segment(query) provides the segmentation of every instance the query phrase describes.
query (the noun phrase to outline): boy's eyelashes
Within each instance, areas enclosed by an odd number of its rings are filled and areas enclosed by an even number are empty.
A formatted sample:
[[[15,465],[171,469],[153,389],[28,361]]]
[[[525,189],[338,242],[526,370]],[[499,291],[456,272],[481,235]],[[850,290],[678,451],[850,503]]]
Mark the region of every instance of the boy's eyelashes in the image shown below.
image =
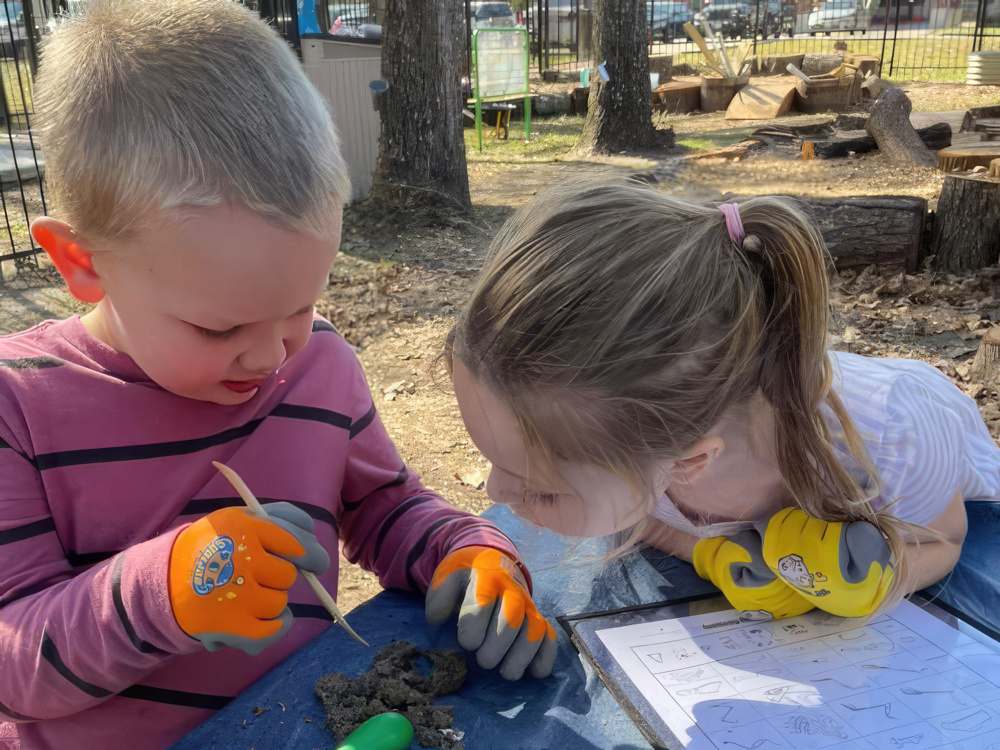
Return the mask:
[[[225,338],[241,329],[243,325],[237,325],[225,330],[219,330],[202,327],[192,323],[191,325],[203,335],[210,338]],[[309,305],[294,313],[291,317],[295,317],[307,314],[311,314],[315,305]]]
[[[194,327],[203,335],[210,338],[225,338],[238,330],[242,326],[236,326],[232,328],[222,331],[210,329],[198,326]]]

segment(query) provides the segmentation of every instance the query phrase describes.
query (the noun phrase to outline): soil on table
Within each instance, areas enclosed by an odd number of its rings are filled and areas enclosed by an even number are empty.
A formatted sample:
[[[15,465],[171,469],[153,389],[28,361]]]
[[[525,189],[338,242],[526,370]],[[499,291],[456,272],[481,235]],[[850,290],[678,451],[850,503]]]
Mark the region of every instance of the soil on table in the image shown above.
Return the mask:
[[[451,726],[453,718],[451,706],[431,704],[438,698],[457,692],[465,681],[467,670],[464,654],[441,651],[424,651],[404,640],[384,647],[373,658],[371,670],[356,678],[349,678],[340,673],[327,674],[316,681],[315,692],[328,712],[327,728],[341,742],[363,723],[374,716],[390,711],[395,711],[405,716],[414,727],[414,739],[420,747],[444,750],[462,750],[464,732]]]

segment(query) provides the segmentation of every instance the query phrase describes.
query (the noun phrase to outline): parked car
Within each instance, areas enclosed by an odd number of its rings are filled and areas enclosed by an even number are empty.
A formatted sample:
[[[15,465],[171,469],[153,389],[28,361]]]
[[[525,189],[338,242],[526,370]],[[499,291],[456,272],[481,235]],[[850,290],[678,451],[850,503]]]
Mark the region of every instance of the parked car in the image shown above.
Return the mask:
[[[694,21],[694,12],[689,9],[686,3],[680,0],[653,0],[651,4],[650,21],[650,31],[651,37],[661,38],[663,42],[668,42],[675,38],[684,37],[683,24]]]
[[[3,2],[3,10],[0,14],[0,27],[6,28],[13,25],[19,24],[23,22],[23,7],[21,2],[10,0],[5,1],[7,2]]]
[[[516,25],[515,17],[509,2],[473,2],[470,7],[471,13],[471,24],[473,29],[496,27],[512,27]]]
[[[871,11],[871,0],[825,0],[813,5],[808,17],[808,28],[810,33],[814,35],[818,32],[829,32],[837,30],[866,30],[870,21]]]

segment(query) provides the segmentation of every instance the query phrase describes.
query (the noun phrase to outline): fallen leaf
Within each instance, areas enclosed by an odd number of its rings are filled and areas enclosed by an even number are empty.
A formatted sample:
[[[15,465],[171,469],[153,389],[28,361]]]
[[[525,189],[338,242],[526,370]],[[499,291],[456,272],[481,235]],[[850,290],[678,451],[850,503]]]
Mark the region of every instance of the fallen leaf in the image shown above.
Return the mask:
[[[469,486],[475,489],[479,489],[485,484],[485,478],[482,472],[476,468],[471,470],[464,470],[453,475],[463,484]]]

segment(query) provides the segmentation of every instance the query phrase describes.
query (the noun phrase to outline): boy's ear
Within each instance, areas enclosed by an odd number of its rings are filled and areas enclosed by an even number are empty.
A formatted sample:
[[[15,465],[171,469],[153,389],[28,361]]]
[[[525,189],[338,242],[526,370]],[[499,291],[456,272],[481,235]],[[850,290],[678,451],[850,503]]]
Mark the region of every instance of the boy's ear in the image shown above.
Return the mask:
[[[705,437],[695,443],[685,456],[674,461],[670,474],[671,480],[678,483],[689,484],[698,479],[708,468],[712,461],[720,455],[725,450],[725,444],[722,438],[713,436],[714,437]]]
[[[80,242],[73,228],[64,222],[47,216],[35,219],[30,226],[30,232],[35,242],[45,250],[68,285],[70,293],[77,299],[84,302],[96,303],[103,299],[105,293],[100,279],[93,269],[92,254]]]

